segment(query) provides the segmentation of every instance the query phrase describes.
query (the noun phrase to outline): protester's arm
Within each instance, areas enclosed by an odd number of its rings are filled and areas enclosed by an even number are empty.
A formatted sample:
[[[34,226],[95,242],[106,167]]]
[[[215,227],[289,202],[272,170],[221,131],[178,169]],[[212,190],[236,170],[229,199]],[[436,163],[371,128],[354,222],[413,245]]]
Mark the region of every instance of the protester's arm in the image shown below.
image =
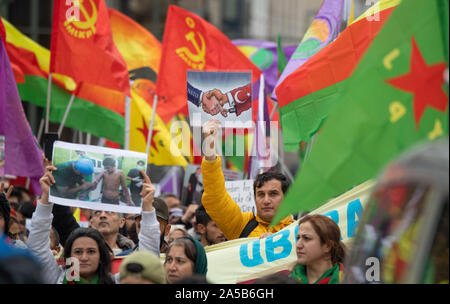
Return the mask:
[[[143,198],[142,206],[142,210],[141,229],[138,236],[139,240],[139,250],[147,250],[152,252],[160,256],[160,227],[156,217],[156,211],[153,206],[154,197],[155,189],[150,180],[148,176],[141,170],[140,172],[144,177],[143,190],[141,191],[141,195]]]
[[[206,138],[205,152],[205,156],[202,161],[201,168],[203,179],[204,192],[202,198],[202,203],[211,219],[215,221],[216,225],[220,228],[228,240],[239,238],[240,234],[248,222],[254,215],[250,212],[243,213],[228,193],[225,187],[225,180],[221,166],[221,159],[215,154],[215,145],[218,134],[218,129],[221,123],[212,119],[204,126],[203,131]]]
[[[48,199],[49,195],[49,186],[54,184],[54,180],[50,170],[57,169],[52,166],[48,166],[44,175],[40,180],[43,194],[42,195],[40,201],[38,201],[36,209],[32,216],[31,227],[27,243],[29,249],[39,260],[42,266],[44,279],[46,283],[50,283],[52,284],[56,283],[62,272],[57,263],[50,248],[50,234],[52,218],[53,218],[52,212],[53,204],[49,203]]]

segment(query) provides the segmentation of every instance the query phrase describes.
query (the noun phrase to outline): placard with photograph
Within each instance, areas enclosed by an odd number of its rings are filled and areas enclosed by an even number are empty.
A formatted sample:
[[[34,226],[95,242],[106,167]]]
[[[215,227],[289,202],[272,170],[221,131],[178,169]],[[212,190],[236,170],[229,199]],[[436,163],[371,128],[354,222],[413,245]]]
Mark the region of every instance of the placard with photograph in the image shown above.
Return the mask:
[[[251,127],[252,117],[252,93],[251,72],[211,72],[187,71],[187,95],[190,123],[194,127],[200,127],[212,118],[216,119],[222,122],[228,121],[239,122],[248,127]]]
[[[137,214],[141,212],[142,199],[139,194],[142,189],[143,177],[139,170],[145,171],[147,166],[145,153],[87,145],[75,144],[59,141],[55,141],[53,148],[53,164],[58,170],[52,172],[56,182],[50,189],[50,201],[61,205],[116,212]]]

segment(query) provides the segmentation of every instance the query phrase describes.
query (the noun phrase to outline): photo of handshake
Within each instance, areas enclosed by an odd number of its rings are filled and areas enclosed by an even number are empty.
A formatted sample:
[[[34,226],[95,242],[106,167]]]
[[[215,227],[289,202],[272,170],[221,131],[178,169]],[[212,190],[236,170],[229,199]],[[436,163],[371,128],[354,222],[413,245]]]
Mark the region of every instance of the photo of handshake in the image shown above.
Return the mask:
[[[197,106],[202,108],[205,113],[214,116],[220,114],[224,117],[228,117],[228,113],[235,113],[237,117],[242,113],[250,109],[252,104],[251,91],[251,84],[236,88],[228,92],[223,93],[220,89],[214,88],[208,91],[202,91],[194,87],[188,83],[187,92],[188,101]],[[224,108],[226,104],[228,107]]]
[[[202,107],[205,113],[209,114],[214,116],[220,113],[223,117],[227,117],[230,109],[224,109],[223,106],[229,102],[227,94],[222,93],[219,89],[214,89],[207,92],[204,92],[202,96]]]

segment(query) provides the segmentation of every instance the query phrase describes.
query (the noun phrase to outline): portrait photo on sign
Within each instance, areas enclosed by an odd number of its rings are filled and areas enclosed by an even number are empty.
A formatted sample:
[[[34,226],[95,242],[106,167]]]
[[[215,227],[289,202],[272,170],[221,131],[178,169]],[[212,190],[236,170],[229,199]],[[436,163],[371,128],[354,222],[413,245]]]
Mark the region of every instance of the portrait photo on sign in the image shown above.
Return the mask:
[[[142,202],[140,194],[143,186],[144,177],[138,170],[146,171],[147,166],[145,153],[78,144],[56,141],[53,148],[53,165],[58,169],[52,172],[56,183],[50,189],[50,201],[58,204],[75,207],[126,213],[140,213]]]
[[[190,121],[191,126],[198,127],[213,118],[222,122],[230,121],[231,122],[241,122],[245,124],[251,123],[252,119],[252,93],[251,72],[209,72],[187,71],[187,97]]]

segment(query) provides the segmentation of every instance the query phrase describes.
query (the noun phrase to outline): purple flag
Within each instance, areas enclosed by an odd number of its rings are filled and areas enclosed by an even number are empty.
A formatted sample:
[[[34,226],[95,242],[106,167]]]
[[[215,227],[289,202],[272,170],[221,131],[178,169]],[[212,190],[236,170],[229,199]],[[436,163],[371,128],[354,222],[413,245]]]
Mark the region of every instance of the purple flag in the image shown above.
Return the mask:
[[[14,76],[5,47],[1,38],[0,39],[0,135],[5,135],[5,160],[4,173],[6,174],[24,177],[30,177],[35,194],[40,195],[41,191],[38,180],[44,173],[42,154],[33,136],[22,106]]]
[[[278,67],[277,44],[273,42],[256,40],[250,40],[240,39],[231,41],[262,71],[265,79],[265,94],[271,94],[274,88],[278,78]],[[288,46],[283,48],[284,53],[288,59],[292,56],[297,46]],[[259,88],[259,83],[254,86],[253,92],[258,92]],[[254,96],[258,96],[255,93]]]
[[[174,194],[178,197],[180,198],[181,196],[181,179],[182,171],[181,167],[172,167],[170,170],[160,182],[159,182],[161,193],[169,193]]]
[[[286,67],[275,86],[272,92],[272,99],[277,101],[275,90],[282,82],[285,78],[301,66],[310,58],[335,39],[339,35],[344,5],[344,0],[324,0],[315,19],[305,34],[301,42],[288,62]]]

